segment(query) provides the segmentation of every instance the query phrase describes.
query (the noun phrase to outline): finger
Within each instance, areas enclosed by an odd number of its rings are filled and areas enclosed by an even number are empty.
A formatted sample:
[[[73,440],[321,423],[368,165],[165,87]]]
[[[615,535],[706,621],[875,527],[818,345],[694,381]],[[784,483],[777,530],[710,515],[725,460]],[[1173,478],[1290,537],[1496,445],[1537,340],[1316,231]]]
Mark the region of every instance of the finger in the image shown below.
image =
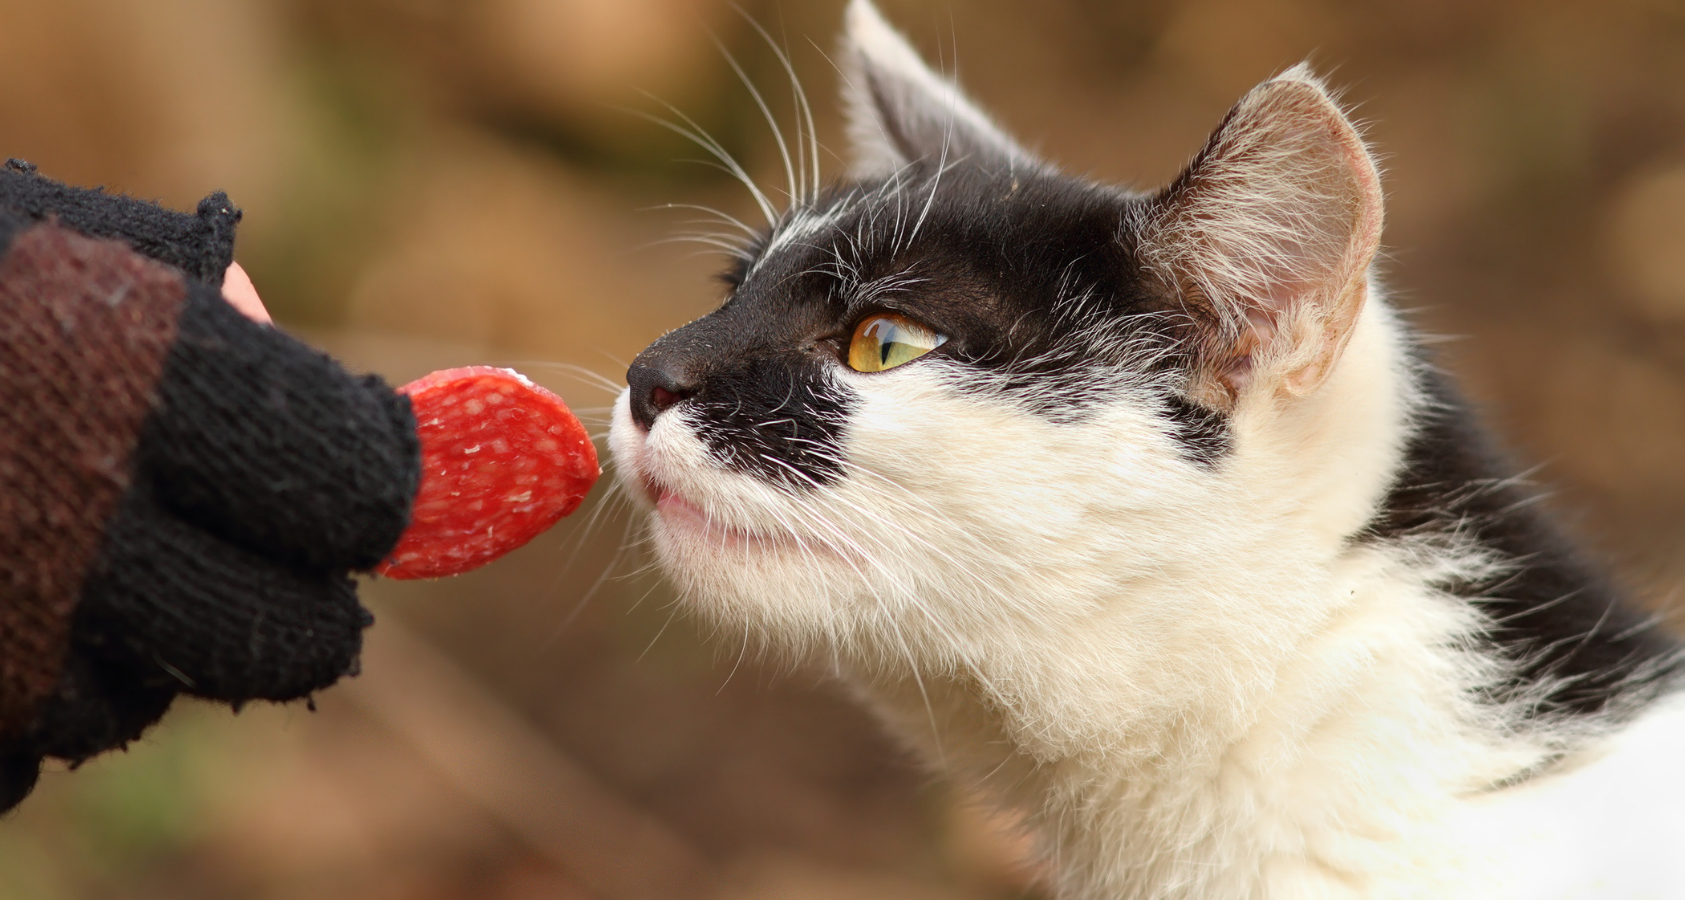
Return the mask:
[[[222,293],[225,299],[238,310],[255,321],[266,324],[272,324],[272,318],[267,311],[258,295],[254,285],[244,269],[237,263],[231,263],[225,272],[222,285]]]
[[[112,661],[136,660],[156,678],[170,677],[183,693],[236,703],[251,699],[293,700],[330,685],[353,668],[361,648],[362,631],[373,619],[358,603],[353,582],[343,574],[301,571],[233,545],[173,517],[140,488],[130,491],[107,531],[102,553],[81,593],[72,639],[86,655]]]
[[[180,515],[237,543],[298,565],[324,570],[372,568],[391,550],[406,525],[420,474],[420,449],[408,401],[375,376],[354,377],[328,357],[276,329],[252,323],[206,286],[191,285],[157,392],[157,409],[147,422],[137,453],[140,472],[157,487],[159,497]]]

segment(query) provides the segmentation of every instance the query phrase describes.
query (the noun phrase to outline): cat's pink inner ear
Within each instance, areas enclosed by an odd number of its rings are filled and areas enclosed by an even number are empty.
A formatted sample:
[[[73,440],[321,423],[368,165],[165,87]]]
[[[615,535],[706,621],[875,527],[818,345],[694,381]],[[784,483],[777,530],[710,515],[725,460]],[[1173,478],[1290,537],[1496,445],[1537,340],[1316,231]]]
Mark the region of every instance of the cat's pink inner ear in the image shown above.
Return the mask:
[[[1326,379],[1339,358],[1366,299],[1367,273],[1378,247],[1382,220],[1382,200],[1375,165],[1355,128],[1307,68],[1300,66],[1255,88],[1229,114],[1185,172],[1155,199],[1140,245],[1146,261],[1174,289],[1202,327],[1201,373],[1210,384],[1196,385],[1196,393],[1221,406],[1263,382],[1295,396],[1312,392]]]

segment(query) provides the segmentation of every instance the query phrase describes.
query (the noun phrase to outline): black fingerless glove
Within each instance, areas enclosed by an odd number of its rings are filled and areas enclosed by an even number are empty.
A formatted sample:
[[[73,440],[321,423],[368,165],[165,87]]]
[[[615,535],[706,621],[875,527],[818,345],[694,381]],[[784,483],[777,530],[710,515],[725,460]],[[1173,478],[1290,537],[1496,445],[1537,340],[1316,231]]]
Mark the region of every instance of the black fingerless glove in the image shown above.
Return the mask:
[[[181,693],[232,703],[303,698],[353,670],[370,617],[357,600],[350,572],[373,567],[393,548],[407,523],[419,478],[419,447],[409,402],[376,376],[351,376],[329,357],[236,311],[219,293],[240,212],[216,193],[189,216],[129,198],[62,186],[14,162],[0,172],[0,811],[28,794],[44,756],[77,762],[135,739]]]

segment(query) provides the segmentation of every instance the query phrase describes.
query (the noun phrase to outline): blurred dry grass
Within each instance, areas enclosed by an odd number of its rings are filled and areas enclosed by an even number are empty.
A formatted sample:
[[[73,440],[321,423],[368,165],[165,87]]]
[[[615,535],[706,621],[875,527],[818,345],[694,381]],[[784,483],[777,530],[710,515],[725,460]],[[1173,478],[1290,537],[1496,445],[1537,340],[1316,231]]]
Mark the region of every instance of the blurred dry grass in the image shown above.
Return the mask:
[[[677,896],[715,886],[739,898],[993,898],[1031,890],[1008,829],[925,777],[821,680],[713,655],[638,558],[619,553],[630,523],[599,491],[594,507],[507,561],[449,583],[368,585],[378,616],[363,677],[322,695],[319,709],[182,707],[144,743],[71,776],[53,773],[21,812],[0,824],[0,898],[70,898],[553,898]],[[482,362],[520,365],[602,424],[613,382],[642,344],[712,305],[711,260],[660,242],[688,216],[640,208],[699,202],[742,213],[748,199],[673,137],[624,110],[660,111],[644,90],[692,114],[761,175],[776,176],[776,152],[709,36],[716,35],[783,104],[777,63],[723,0],[0,0],[0,154],[27,157],[56,177],[189,204],[223,187],[247,210],[239,252],[280,321],[356,363],[401,381],[436,367]],[[1322,0],[884,2],[886,9],[1024,138],[1075,170],[1150,187],[1172,175],[1236,96],[1269,73],[1308,56],[1348,90],[1388,166],[1390,282],[1427,329],[1453,336],[1444,354],[1524,458],[1540,462],[1581,532],[1661,606],[1685,581],[1685,8],[1675,0],[1393,0],[1379,4]],[[840,0],[747,6],[789,47],[812,94],[827,98]],[[823,101],[820,131],[831,142],[840,131]]]

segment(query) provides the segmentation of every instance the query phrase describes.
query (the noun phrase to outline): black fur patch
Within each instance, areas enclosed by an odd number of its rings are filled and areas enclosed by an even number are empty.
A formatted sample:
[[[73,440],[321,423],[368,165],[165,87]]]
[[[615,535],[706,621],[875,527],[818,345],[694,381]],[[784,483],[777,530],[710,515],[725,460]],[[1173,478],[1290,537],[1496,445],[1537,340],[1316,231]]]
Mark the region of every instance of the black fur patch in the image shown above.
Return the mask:
[[[787,484],[824,484],[837,477],[849,397],[823,376],[826,364],[843,362],[855,324],[869,314],[890,311],[921,321],[949,339],[929,356],[976,371],[976,387],[1059,422],[1082,420],[1096,405],[1116,400],[1119,368],[1147,375],[1163,386],[1168,428],[1190,459],[1210,464],[1227,452],[1228,435],[1225,417],[1178,398],[1177,350],[1189,322],[1176,299],[1146,275],[1128,237],[1145,198],[1042,171],[1011,173],[961,161],[938,172],[933,163],[919,163],[892,181],[846,186],[791,214],[724,277],[734,293],[719,310],[655,342],[634,365],[633,391],[641,395],[654,378],[649,365],[684,374],[681,391],[702,435],[725,465]],[[634,396],[634,413],[647,428],[655,413]]]
[[[747,358],[728,375],[714,379],[711,388],[694,399],[691,414],[703,422],[697,432],[713,454],[731,468],[797,489],[832,484],[844,474],[840,445],[852,398],[842,389],[829,383],[815,361],[768,356]]]
[[[1481,638],[1489,650],[1516,664],[1512,676],[1492,690],[1492,702],[1534,698],[1536,717],[1543,719],[1629,712],[1676,681],[1683,669],[1680,645],[1651,617],[1634,608],[1606,574],[1571,545],[1537,506],[1538,494],[1518,482],[1448,378],[1424,366],[1424,385],[1433,407],[1407,448],[1405,468],[1364,536],[1368,541],[1453,533],[1472,539],[1510,563],[1507,572],[1489,579],[1443,585],[1446,590],[1471,602],[1497,624]]]
[[[843,473],[841,442],[853,397],[825,376],[824,363],[834,351],[820,341],[832,326],[820,313],[826,305],[804,296],[809,287],[799,277],[742,287],[720,309],[658,339],[637,357],[628,373],[633,418],[647,430],[665,408],[651,401],[651,392],[659,388],[675,398],[697,434],[723,466],[793,488],[815,487],[834,483]]]
[[[1189,457],[1204,464],[1213,465],[1227,455],[1231,447],[1231,435],[1226,417],[1176,395],[1170,395],[1167,401],[1171,415],[1171,420],[1176,428],[1175,437]]]

